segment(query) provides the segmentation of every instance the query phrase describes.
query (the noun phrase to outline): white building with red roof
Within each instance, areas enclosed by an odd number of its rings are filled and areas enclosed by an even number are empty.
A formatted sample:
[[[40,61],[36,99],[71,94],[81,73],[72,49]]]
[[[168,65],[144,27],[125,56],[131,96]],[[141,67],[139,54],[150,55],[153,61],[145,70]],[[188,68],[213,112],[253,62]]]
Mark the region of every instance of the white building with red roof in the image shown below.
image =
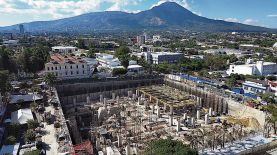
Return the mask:
[[[92,72],[87,62],[81,58],[80,57],[72,56],[64,56],[60,54],[52,54],[49,62],[45,64],[45,69],[44,73],[46,74],[48,73],[52,73],[59,79],[69,79],[84,78],[88,78],[91,76]]]

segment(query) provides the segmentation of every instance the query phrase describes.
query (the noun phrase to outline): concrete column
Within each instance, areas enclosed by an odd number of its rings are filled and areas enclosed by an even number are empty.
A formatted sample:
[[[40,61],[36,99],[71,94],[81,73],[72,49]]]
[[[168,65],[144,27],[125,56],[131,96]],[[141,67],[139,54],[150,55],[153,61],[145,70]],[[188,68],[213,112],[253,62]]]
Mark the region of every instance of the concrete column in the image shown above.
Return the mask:
[[[135,101],[136,98],[136,94],[133,94],[132,97]]]
[[[156,106],[159,106],[159,101],[157,100],[156,102]]]
[[[209,108],[209,116],[212,116],[212,108]]]
[[[136,96],[139,96],[139,91],[140,90],[136,89]]]
[[[118,142],[118,147],[121,147],[122,145],[122,139],[120,134],[117,134]]]
[[[200,120],[200,112],[201,111],[197,110],[197,117],[196,115],[197,120]]]
[[[209,122],[209,115],[207,114],[205,114],[205,124],[207,125]]]
[[[184,113],[183,118],[186,119],[187,119],[187,113]]]
[[[112,93],[112,100],[115,100],[115,93]]]
[[[199,102],[200,107],[203,107],[202,102],[202,97],[201,99],[200,97]]]
[[[170,114],[168,117],[169,120],[168,121],[169,124],[167,125],[172,126],[173,124],[173,118]]]
[[[86,100],[87,104],[90,104],[90,96],[88,94]]]
[[[164,112],[166,112],[166,109],[167,105],[165,103],[164,105]]]
[[[119,96],[117,96],[116,99],[117,104],[119,104]]]
[[[177,118],[177,122],[176,131],[179,132],[180,130],[180,118]]]
[[[96,138],[96,148],[99,149],[100,149],[101,145],[100,147],[100,138]]]
[[[191,124],[193,128],[195,125],[195,118],[193,116],[191,119]]]
[[[103,96],[104,95],[100,94],[100,102],[103,103]]]
[[[148,102],[146,101],[144,101],[144,105],[145,109],[147,108],[148,104]]]
[[[160,107],[158,106],[156,106],[157,110],[157,117],[160,118]]]
[[[173,106],[171,104],[170,109],[170,115],[173,115]]]
[[[144,95],[142,93],[140,97],[143,99],[144,99]]]
[[[151,110],[153,115],[154,113],[155,107],[153,106],[155,105],[151,105]]]
[[[126,155],[131,155],[130,148],[129,144],[127,144],[125,148]]]
[[[216,111],[212,111],[212,115],[215,116],[217,115]]]
[[[131,91],[128,91],[128,97],[131,97],[132,93]]]
[[[141,99],[142,98],[138,97],[137,105],[140,105],[141,103]]]
[[[150,94],[149,99],[149,101],[152,102],[152,96]]]
[[[107,103],[106,98],[104,98],[103,101],[104,106],[106,109]]]

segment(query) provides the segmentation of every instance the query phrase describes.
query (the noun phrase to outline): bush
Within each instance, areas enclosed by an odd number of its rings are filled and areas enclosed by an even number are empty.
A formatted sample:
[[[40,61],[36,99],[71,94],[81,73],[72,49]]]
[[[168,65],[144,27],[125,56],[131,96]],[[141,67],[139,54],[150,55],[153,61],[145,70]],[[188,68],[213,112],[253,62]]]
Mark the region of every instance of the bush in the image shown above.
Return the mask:
[[[59,122],[55,122],[54,125],[55,128],[60,128],[60,126],[61,126]]]
[[[269,76],[268,75],[267,80],[273,81],[277,80],[275,76]]]
[[[36,135],[35,131],[31,130],[33,129],[28,129],[24,135],[24,138],[25,142],[31,142],[35,141],[36,137]]]
[[[24,153],[23,155],[40,155],[40,151],[38,150],[32,150],[34,151],[29,151]]]
[[[146,148],[144,154],[147,155],[198,155],[198,153],[197,151],[190,148],[182,143],[182,142],[169,139],[158,139],[160,140],[155,140],[149,143]]]
[[[28,129],[34,129],[38,127],[39,125],[39,123],[35,120],[28,120],[27,123]]]
[[[34,111],[38,106],[39,105],[35,102],[33,102],[30,104],[30,108]]]
[[[127,70],[123,68],[116,68],[112,70],[112,71],[113,76],[119,75],[123,75],[127,73]]]

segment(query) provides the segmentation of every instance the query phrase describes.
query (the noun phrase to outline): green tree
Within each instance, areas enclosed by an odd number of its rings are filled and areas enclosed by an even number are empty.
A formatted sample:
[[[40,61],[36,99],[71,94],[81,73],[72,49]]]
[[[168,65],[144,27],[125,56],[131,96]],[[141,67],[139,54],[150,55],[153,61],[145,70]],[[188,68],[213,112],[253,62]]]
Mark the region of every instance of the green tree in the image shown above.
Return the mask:
[[[233,54],[229,56],[229,62],[232,63],[238,61],[238,58],[234,55],[236,54]]]
[[[100,51],[94,48],[90,48],[88,52],[87,53],[87,57],[94,58],[95,58],[95,54],[99,52]]]
[[[275,76],[269,76],[267,77],[266,78],[266,79],[272,81],[276,81],[277,79]]]
[[[77,45],[76,46],[81,49],[86,49],[85,43],[84,39],[78,39]]]
[[[34,120],[27,120],[27,123],[28,129],[34,129],[38,127],[39,125],[38,121]]]
[[[275,99],[275,95],[272,93],[263,93],[265,94],[261,94],[260,96],[262,99],[263,100],[267,102],[268,103],[275,104],[276,103],[274,97]]]
[[[130,53],[131,53],[130,49],[126,46],[122,46],[118,48],[115,52],[115,56],[119,58],[118,59],[122,62],[120,63],[126,68],[128,67],[130,58]]]
[[[148,144],[147,145],[144,154],[147,155],[198,155],[198,152],[185,145],[180,141],[177,141],[169,139],[159,139],[153,141]]]
[[[17,71],[16,67],[17,69],[15,61],[13,57],[14,54],[13,53],[10,49],[4,47],[0,47],[0,69],[7,70],[11,72],[15,72]]]
[[[25,142],[31,142],[35,141],[36,135],[35,131],[33,129],[29,129],[25,132],[24,137]]]
[[[127,70],[123,68],[114,68],[112,71],[113,76],[122,75],[123,75],[127,73]]]
[[[53,87],[55,80],[56,82],[56,77],[53,73],[50,73],[46,74],[46,75],[44,79],[45,82],[51,87]]]
[[[5,139],[5,143],[4,141],[5,145],[14,145],[16,142],[16,138],[13,136],[9,136]]]
[[[38,106],[38,104],[36,102],[32,102],[30,105],[31,110],[34,111],[35,111],[35,110]]]
[[[11,90],[11,85],[9,81],[9,72],[6,70],[0,70],[0,90],[2,94],[6,93],[7,91]]]
[[[277,132],[276,128],[277,116],[277,109],[276,105],[272,104],[269,104],[267,108],[267,110],[269,113],[268,117],[266,118],[266,122],[271,124],[273,125],[274,133],[275,135]]]
[[[213,55],[207,54],[209,55],[206,55],[204,59],[205,63],[206,66],[211,70],[217,70],[226,69],[227,64],[226,64],[228,57],[226,57],[219,55]]]
[[[35,73],[43,69],[44,69],[44,64],[49,60],[50,56],[49,52],[49,48],[45,46],[40,45],[32,48],[27,48],[23,49],[19,55],[18,54],[17,60],[19,68],[24,71],[30,73]]]
[[[227,86],[231,88],[235,86],[236,82],[236,79],[232,77],[228,79],[226,83]]]

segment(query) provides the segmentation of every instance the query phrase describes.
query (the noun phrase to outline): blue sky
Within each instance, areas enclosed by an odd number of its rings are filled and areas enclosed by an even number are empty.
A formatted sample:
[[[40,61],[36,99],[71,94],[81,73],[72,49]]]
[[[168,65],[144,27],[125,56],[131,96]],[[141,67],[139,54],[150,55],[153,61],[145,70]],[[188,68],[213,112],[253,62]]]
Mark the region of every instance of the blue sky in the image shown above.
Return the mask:
[[[154,6],[165,2],[165,0],[0,0],[0,26],[5,26],[20,23],[34,21],[51,20],[74,16],[89,12],[104,11],[123,11],[136,13],[137,12],[149,9]],[[243,23],[247,24],[256,25],[274,28],[277,28],[277,0],[170,0],[176,2],[193,12],[199,15],[210,18]]]

